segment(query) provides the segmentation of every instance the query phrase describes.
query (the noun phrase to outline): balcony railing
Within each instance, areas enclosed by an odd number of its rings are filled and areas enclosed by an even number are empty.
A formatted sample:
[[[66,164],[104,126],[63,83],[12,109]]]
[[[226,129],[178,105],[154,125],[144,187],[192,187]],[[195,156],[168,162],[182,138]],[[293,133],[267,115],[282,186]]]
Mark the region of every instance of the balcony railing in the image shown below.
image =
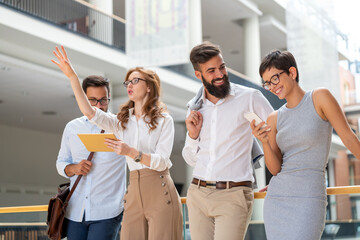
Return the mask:
[[[2,207],[0,207],[0,239],[12,240],[25,239],[47,239],[45,220],[48,205],[39,205],[35,206]],[[352,219],[342,220],[327,220],[323,235],[323,239],[360,239],[360,216],[356,216]],[[245,240],[249,240],[254,239],[259,240],[266,239],[265,234],[264,226],[262,221],[251,221]],[[360,186],[348,186],[344,187],[333,187],[327,188],[327,195],[360,194]],[[186,205],[186,198],[180,198],[183,205],[183,209],[184,239],[190,240],[187,210]],[[42,216],[43,222],[31,222],[26,220],[26,218],[31,218],[26,214],[36,214],[41,212]],[[6,218],[2,218],[3,215],[10,217],[10,214],[14,214],[19,216],[23,222],[21,223],[17,221],[10,221],[6,222]],[[254,197],[257,199],[263,199],[266,195],[266,193],[255,192]],[[356,207],[359,203],[357,202],[352,203]],[[355,209],[356,212],[360,210]]]
[[[99,42],[123,51],[125,51],[125,20],[113,15],[108,14],[99,10],[83,1],[65,0],[0,0],[0,5],[4,5],[18,11],[47,22],[52,23],[59,27],[66,29],[80,35],[90,38]]]

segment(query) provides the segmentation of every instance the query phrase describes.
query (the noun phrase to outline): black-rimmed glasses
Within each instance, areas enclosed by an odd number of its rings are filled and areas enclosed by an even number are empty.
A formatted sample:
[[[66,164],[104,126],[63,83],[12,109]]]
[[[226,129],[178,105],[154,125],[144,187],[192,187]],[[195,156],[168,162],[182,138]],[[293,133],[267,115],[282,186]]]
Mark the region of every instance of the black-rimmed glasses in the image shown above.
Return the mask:
[[[98,102],[99,103],[101,104],[99,105],[105,106],[109,104],[110,100],[111,99],[105,98],[99,100],[94,98],[90,98],[92,99],[88,99],[90,103],[92,106],[96,106]]]
[[[131,82],[133,84],[131,85],[136,85],[140,80],[145,81],[147,80],[140,78],[134,78],[131,80],[127,80],[123,82],[123,84],[126,88]]]
[[[280,82],[280,76],[281,74],[286,72],[287,71],[282,71],[282,72],[275,74],[270,78],[270,81],[264,81],[263,85],[262,85],[264,89],[269,90],[270,90],[270,88],[271,84],[276,85]]]

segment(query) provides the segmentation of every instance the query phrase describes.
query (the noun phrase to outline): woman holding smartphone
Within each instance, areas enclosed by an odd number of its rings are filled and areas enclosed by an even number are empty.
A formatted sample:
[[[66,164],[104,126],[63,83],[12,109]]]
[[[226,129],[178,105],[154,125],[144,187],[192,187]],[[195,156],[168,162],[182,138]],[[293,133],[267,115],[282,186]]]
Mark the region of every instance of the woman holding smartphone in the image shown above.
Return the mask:
[[[165,106],[159,101],[160,91],[160,80],[155,72],[141,68],[133,68],[128,71],[123,84],[127,90],[129,101],[122,106],[116,118],[91,106],[80,85],[80,81],[71,64],[63,47],[61,52],[56,46],[56,51],[53,52],[59,62],[52,60],[64,73],[69,79],[81,112],[99,127],[115,134],[119,140],[107,139],[106,144],[120,155],[125,155],[130,172],[128,191],[124,199],[124,213],[121,231],[121,240],[134,239],[166,239],[173,240],[182,239],[182,219],[180,199],[169,173],[169,169],[172,165],[170,157],[174,139],[174,123],[170,115],[165,112]]]
[[[269,183],[264,205],[264,221],[266,233],[268,240],[313,240],[320,239],[325,225],[327,199],[326,194],[325,169],[327,164],[331,142],[332,130],[334,128],[344,144],[356,157],[360,160],[360,141],[350,128],[340,107],[333,95],[326,89],[320,88],[305,92],[299,85],[299,75],[295,59],[290,52],[276,50],[271,52],[263,59],[259,69],[260,74],[264,82],[263,86],[281,99],[286,99],[287,103],[267,117],[267,127],[263,128],[264,122],[256,126],[253,120],[251,124],[253,133],[262,143],[267,167],[273,176]]]

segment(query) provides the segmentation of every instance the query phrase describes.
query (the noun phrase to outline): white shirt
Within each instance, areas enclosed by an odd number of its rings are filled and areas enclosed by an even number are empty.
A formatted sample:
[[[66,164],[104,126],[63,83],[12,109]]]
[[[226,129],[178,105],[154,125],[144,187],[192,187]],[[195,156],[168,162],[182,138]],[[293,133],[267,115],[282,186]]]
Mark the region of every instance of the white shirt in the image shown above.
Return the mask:
[[[126,188],[126,164],[125,157],[112,152],[96,152],[92,160],[93,165],[90,171],[87,175],[82,177],[70,200],[66,213],[66,217],[73,221],[82,222],[84,212],[86,221],[93,221],[113,218],[119,215],[123,209],[123,198]],[[85,147],[77,135],[79,133],[100,133],[101,129],[89,121],[87,117],[83,116],[69,122],[66,126],[62,136],[61,145],[56,164],[58,173],[63,177],[70,178],[71,186],[72,187],[78,176],[76,175],[69,177],[65,174],[64,170],[67,165],[79,163],[81,161],[88,158],[90,152]]]
[[[136,162],[130,157],[126,156],[127,163],[130,171],[148,168],[158,171],[162,171],[173,166],[170,159],[174,138],[174,125],[172,117],[168,113],[163,113],[164,118],[157,118],[158,123],[157,127],[153,130],[149,132],[149,128],[142,116],[138,121],[131,108],[129,111],[129,118],[125,130],[123,130],[116,116],[104,112],[96,108],[96,115],[90,120],[103,129],[104,129],[115,134],[117,138],[122,140],[131,147],[143,152],[151,155],[150,167]]]
[[[214,104],[205,98],[205,93],[203,93],[203,103],[202,107],[199,111],[203,116],[203,124],[198,138],[194,140],[187,135],[185,145],[183,149],[182,154],[185,160],[189,165],[194,167],[193,176],[202,180],[213,181],[232,181],[236,182],[245,181],[254,181],[253,170],[251,163],[251,151],[253,140],[250,124],[242,115],[246,112],[254,112],[262,119],[266,122],[267,116],[274,110],[260,91],[239,85],[230,83],[230,94],[225,98],[220,100]],[[189,115],[190,109],[187,114]]]

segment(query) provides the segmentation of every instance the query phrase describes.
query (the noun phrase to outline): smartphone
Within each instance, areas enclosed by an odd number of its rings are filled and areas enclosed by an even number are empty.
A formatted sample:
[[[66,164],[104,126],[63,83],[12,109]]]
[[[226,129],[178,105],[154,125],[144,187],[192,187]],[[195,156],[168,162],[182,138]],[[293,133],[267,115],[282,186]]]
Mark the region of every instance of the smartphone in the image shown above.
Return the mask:
[[[255,126],[256,126],[262,122],[264,121],[258,116],[258,115],[253,112],[246,112],[245,114],[244,112],[244,117],[251,123],[254,119],[255,121]],[[267,126],[267,124],[265,123],[262,128],[268,127]],[[269,131],[270,131],[270,129],[266,130]]]

